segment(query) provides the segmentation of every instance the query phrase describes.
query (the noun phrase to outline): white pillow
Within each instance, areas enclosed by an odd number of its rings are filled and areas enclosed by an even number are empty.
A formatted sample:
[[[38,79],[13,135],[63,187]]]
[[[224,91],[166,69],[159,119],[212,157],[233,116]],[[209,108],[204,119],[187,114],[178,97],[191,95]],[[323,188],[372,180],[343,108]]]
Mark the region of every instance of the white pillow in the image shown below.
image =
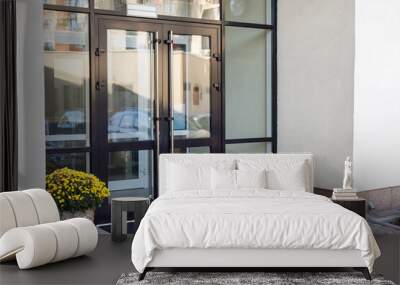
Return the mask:
[[[167,188],[168,191],[177,191],[194,190],[198,190],[211,189],[211,167],[201,166],[189,166],[180,164],[170,163],[168,171]]]
[[[237,179],[237,184],[238,188],[267,188],[267,172],[264,168],[264,170],[238,170],[236,171]]]
[[[242,159],[238,160],[238,170],[256,170],[267,169],[267,189],[279,190],[302,191],[307,191],[309,183],[308,176],[309,171],[308,169],[307,162],[303,160],[299,160],[277,159],[270,158],[266,159]]]
[[[237,186],[236,175],[236,170],[226,169],[220,169],[212,168],[211,174],[212,180],[211,178],[212,184],[212,189],[216,190],[220,189],[231,190],[236,190]]]
[[[278,168],[269,170],[267,173],[268,188],[275,190],[283,190],[300,191],[307,192],[307,182],[305,172],[306,174],[305,167],[305,162],[300,162],[302,163],[295,164],[288,168],[280,169]]]

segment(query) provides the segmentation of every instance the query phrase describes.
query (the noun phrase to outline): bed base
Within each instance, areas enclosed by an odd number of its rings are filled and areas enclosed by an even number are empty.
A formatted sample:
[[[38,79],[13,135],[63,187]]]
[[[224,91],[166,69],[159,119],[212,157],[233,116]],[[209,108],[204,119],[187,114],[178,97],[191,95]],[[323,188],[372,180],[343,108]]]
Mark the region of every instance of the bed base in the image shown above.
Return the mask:
[[[186,271],[190,270],[190,271],[213,272],[217,271],[238,272],[268,272],[272,270],[282,272],[280,271],[289,272],[295,269],[298,271],[301,269],[301,271],[309,271],[313,272],[318,271],[322,272],[328,268],[271,268],[214,268],[194,268],[186,267],[177,271]],[[353,267],[352,269],[356,271],[360,271],[363,275],[365,279],[371,281],[372,278],[367,267]],[[147,273],[147,272],[161,268],[158,268],[146,267],[143,272],[139,274],[138,281],[143,281]],[[172,269],[170,268],[162,268],[163,269]],[[175,270],[178,268],[174,268]]]
[[[339,250],[325,249],[270,249],[222,248],[218,249],[212,248],[201,249],[195,248],[168,248],[170,249],[155,250],[151,261],[139,276],[139,280],[143,280],[147,272],[154,269],[180,269],[193,271],[193,269],[199,269],[213,272],[219,269],[232,270],[238,272],[259,270],[259,271],[283,269],[286,271],[290,271],[302,269],[304,271],[315,271],[334,270],[340,268],[352,268],[358,271],[361,271],[366,279],[371,280],[371,277],[359,250],[355,250],[343,249]]]

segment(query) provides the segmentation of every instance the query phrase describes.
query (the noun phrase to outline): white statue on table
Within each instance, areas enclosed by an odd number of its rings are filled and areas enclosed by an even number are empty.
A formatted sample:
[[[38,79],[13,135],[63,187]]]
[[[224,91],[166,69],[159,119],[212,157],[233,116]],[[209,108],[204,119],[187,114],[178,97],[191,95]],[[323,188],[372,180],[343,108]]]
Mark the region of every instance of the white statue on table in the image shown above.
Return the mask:
[[[351,157],[347,157],[345,162],[344,163],[344,170],[343,189],[346,190],[351,190],[353,181],[352,180],[352,162],[350,158]]]

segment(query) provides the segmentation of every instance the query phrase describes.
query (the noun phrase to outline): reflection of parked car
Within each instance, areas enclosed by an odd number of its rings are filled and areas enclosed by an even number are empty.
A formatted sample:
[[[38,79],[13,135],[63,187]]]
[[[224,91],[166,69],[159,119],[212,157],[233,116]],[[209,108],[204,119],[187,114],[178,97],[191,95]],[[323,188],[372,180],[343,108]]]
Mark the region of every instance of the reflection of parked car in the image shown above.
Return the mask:
[[[108,130],[109,136],[113,139],[130,139],[134,138],[141,139],[149,139],[150,134],[151,130],[151,125],[149,121],[151,119],[151,115],[147,112],[135,109],[136,108],[128,108],[128,109],[114,113],[110,118],[108,124]]]
[[[200,115],[196,115],[190,118],[190,129],[193,130],[210,130],[210,114],[198,114]]]
[[[116,133],[121,132],[119,133],[130,132],[137,132],[143,125],[147,130],[148,126],[148,122],[150,118],[150,114],[139,110],[131,108],[133,109],[128,109],[124,111],[120,111],[113,114],[109,120],[108,127],[110,133]]]
[[[186,123],[186,118],[185,114],[174,112],[174,128],[176,136],[180,136],[194,138],[201,138],[210,137],[210,114],[201,114],[190,117]]]
[[[86,134],[86,124],[85,113],[79,110],[70,110],[65,112],[56,120],[46,119],[46,134],[50,135],[73,134]]]
[[[80,147],[86,146],[87,140],[86,118],[86,114],[82,111],[78,109],[73,110],[65,111],[62,115],[55,118],[46,118],[45,126],[46,130],[46,146],[59,148],[66,147]]]
[[[64,129],[76,129],[80,126],[85,124],[85,116],[84,112],[77,110],[73,110],[71,111],[67,111],[62,115],[57,124],[57,128]]]

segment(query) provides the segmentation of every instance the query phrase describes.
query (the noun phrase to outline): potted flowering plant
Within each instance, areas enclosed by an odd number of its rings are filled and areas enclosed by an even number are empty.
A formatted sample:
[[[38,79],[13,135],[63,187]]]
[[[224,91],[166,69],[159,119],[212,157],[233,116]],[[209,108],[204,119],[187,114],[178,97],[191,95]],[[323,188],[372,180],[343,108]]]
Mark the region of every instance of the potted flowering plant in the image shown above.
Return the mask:
[[[91,174],[66,168],[61,168],[46,176],[46,189],[53,197],[61,213],[61,219],[68,219],[74,217],[85,217],[93,221],[95,209],[100,205],[105,198],[109,197],[110,193],[104,182],[100,181],[97,177]]]

